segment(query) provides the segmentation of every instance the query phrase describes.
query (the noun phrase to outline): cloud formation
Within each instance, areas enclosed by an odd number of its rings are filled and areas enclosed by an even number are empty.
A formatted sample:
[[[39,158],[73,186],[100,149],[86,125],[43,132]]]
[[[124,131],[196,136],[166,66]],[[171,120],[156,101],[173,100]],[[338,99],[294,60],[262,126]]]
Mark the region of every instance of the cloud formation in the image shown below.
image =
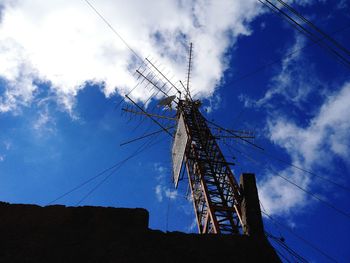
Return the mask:
[[[32,0],[20,0],[16,1],[3,1],[0,24],[0,77],[5,81],[6,89],[0,100],[0,112],[16,111],[19,107],[30,105],[40,82],[48,82],[60,105],[70,112],[74,109],[74,97],[89,81],[102,84],[105,95],[109,96],[115,93],[124,94],[132,89],[135,83],[129,70],[135,63],[135,59],[130,51],[99,18],[84,1],[54,0],[50,1]],[[225,52],[234,43],[237,36],[250,34],[248,25],[260,12],[260,7],[255,0],[239,1],[212,1],[208,0],[188,1],[145,1],[135,0],[126,2],[109,0],[97,1],[90,1],[138,54],[155,58],[176,76],[175,81],[185,78],[188,42],[193,42],[195,47],[192,81],[193,92],[202,97],[211,95],[214,91],[227,67]],[[132,95],[138,99],[143,98],[145,91],[137,89]]]
[[[348,114],[350,111],[350,83],[345,83],[339,91],[329,96],[320,108],[317,114],[311,119],[306,127],[299,126],[292,121],[282,117],[270,118],[268,124],[270,140],[280,147],[284,148],[291,158],[292,164],[307,169],[316,171],[320,169],[333,170],[332,164],[335,158],[339,158],[349,165],[348,157],[350,153],[350,137],[348,132],[350,128],[350,121]],[[275,171],[269,170],[265,179],[260,183],[259,190],[260,197],[264,205],[270,213],[274,213],[281,214],[290,212],[293,208],[302,206],[307,204],[307,196],[297,188],[276,175]],[[305,189],[310,189],[311,185],[311,176],[291,168],[279,172],[280,175],[289,179]],[[337,176],[336,181],[342,180],[342,178]],[[318,181],[313,181],[315,187]]]
[[[318,114],[310,121],[308,126],[304,128],[298,126],[294,123],[282,118],[275,120],[270,120],[269,127],[272,141],[284,147],[292,155],[293,159],[304,164],[307,168],[312,168],[317,165],[327,166],[332,161],[331,156],[335,155],[347,161],[350,151],[350,140],[348,132],[350,128],[350,120],[348,114],[350,110],[350,83],[345,83],[339,92],[329,96],[327,100],[320,109]]]
[[[289,55],[287,55],[281,60],[281,64],[276,75],[271,78],[265,93],[261,98],[254,100],[241,93],[240,98],[244,103],[246,107],[257,107],[255,108],[263,107],[269,109],[273,108],[276,101],[283,102],[287,104],[291,104],[295,107],[302,109],[304,105],[308,102],[309,95],[317,88],[320,93],[324,85],[321,82],[315,75],[313,67],[309,60],[305,58],[305,54],[302,50],[306,45],[306,39],[299,34],[296,34],[293,45],[284,52]]]
[[[155,193],[156,197],[159,202],[162,202],[164,197],[165,197],[171,200],[175,200],[178,196],[178,192],[176,189],[172,190],[167,183],[167,179],[166,179],[169,175],[169,169],[159,163],[155,163],[154,166],[154,170],[157,174],[156,181],[157,179],[157,184],[155,188]]]

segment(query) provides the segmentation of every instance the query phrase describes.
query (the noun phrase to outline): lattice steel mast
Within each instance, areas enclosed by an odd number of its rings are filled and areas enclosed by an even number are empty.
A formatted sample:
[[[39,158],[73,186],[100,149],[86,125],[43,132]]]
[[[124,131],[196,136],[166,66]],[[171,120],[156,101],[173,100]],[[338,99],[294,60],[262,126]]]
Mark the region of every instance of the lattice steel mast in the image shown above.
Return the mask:
[[[172,152],[173,180],[176,188],[180,179],[180,175],[187,171],[192,200],[195,212],[199,233],[264,235],[254,175],[250,174],[242,174],[240,184],[238,184],[230,168],[231,163],[227,162],[216,140],[218,136],[212,134],[207,121],[200,112],[201,101],[193,99],[190,93],[190,76],[192,65],[192,43],[190,47],[188,68],[186,76],[187,81],[186,86],[180,81],[182,88],[176,87],[174,83],[159,70],[155,64],[148,59],[136,72],[142,78],[140,82],[152,95],[145,101],[149,101],[153,98],[159,99],[158,108],[170,109],[161,113],[151,113],[132,99],[129,95],[124,95],[135,107],[131,109],[127,108],[122,110],[138,115],[144,115],[162,129],[129,141],[122,145],[162,132],[167,133],[173,140]],[[238,131],[232,131],[223,129],[231,135],[223,137],[240,139],[255,146],[244,138],[252,138],[251,134]],[[175,106],[177,111],[176,116],[177,127],[175,132],[170,130],[175,126],[169,125],[168,121],[174,120],[174,116],[161,116],[173,110]],[[181,88],[186,96],[181,96]]]
[[[188,138],[185,149],[184,160],[186,166],[198,227],[199,233],[216,233],[235,234],[239,233],[240,223],[240,196],[239,187],[218,145],[207,124],[205,119],[199,111],[200,101],[180,100],[178,106],[178,126],[184,126]],[[177,136],[181,129],[178,129]]]

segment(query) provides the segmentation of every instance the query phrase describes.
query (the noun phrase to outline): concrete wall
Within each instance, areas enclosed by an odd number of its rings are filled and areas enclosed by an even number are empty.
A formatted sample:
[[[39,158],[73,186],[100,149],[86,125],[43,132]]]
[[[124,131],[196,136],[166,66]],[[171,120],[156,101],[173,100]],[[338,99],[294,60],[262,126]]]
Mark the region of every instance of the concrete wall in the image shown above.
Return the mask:
[[[167,233],[148,229],[148,212],[143,209],[110,208],[94,207],[76,207],[54,206],[43,207],[32,205],[9,204],[0,202],[0,262],[150,262],[269,262],[280,262],[273,249],[265,239],[252,238],[247,236],[225,236],[186,234],[177,232]]]

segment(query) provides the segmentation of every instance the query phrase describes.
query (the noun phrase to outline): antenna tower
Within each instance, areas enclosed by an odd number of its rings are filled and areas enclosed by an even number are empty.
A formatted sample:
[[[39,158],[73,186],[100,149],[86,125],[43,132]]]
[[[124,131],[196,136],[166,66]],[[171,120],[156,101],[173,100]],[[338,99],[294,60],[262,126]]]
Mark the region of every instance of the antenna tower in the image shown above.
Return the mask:
[[[227,162],[217,142],[221,135],[214,135],[209,125],[219,126],[206,120],[200,111],[201,102],[192,98],[190,91],[190,79],[193,51],[190,43],[186,86],[180,81],[181,86],[177,87],[159,68],[156,63],[147,58],[142,66],[136,71],[140,78],[140,86],[151,87],[152,94],[146,101],[153,99],[160,99],[158,106],[176,109],[176,115],[169,117],[158,114],[150,113],[144,107],[139,105],[128,94],[125,98],[131,102],[135,109],[122,109],[127,112],[145,116],[162,129],[126,142],[132,142],[164,131],[171,136],[173,141],[172,152],[172,165],[173,181],[176,188],[184,173],[187,172],[188,180],[199,233],[230,234],[255,234],[264,235],[260,209],[257,194],[254,174],[243,174],[240,185],[236,180],[231,170],[232,163]],[[225,138],[233,138],[242,140],[255,145],[246,139],[253,138],[250,133],[228,130],[220,127],[219,130],[228,134]],[[164,121],[176,120],[176,125],[169,126]],[[187,95],[181,98],[182,91]],[[253,220],[253,223],[248,220]]]

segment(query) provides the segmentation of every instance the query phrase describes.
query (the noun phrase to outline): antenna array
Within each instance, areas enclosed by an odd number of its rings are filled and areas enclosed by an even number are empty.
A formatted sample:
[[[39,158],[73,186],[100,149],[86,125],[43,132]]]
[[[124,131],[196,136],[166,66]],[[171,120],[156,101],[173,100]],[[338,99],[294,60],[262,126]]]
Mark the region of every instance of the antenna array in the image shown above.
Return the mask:
[[[181,87],[177,87],[162,71],[157,63],[146,58],[143,64],[136,70],[137,82],[136,88],[145,90],[151,94],[143,103],[145,106],[139,104],[128,94],[124,96],[131,103],[122,111],[146,117],[161,128],[160,129],[124,143],[122,145],[164,132],[173,137],[172,157],[173,169],[173,180],[176,188],[181,179],[180,174],[187,172],[199,233],[215,233],[238,234],[242,232],[241,227],[245,225],[242,218],[241,205],[243,197],[238,184],[230,168],[233,163],[227,162],[216,140],[240,139],[249,142],[254,136],[248,132],[226,130],[214,125],[217,132],[214,136],[209,127],[209,122],[202,115],[199,109],[201,105],[200,100],[193,100],[190,91],[190,80],[192,65],[193,48],[191,42],[189,50],[189,57],[186,78],[186,86],[180,81]],[[153,112],[155,107],[150,111],[146,108],[152,99],[159,100],[157,104],[158,112]],[[176,109],[176,116],[169,116],[169,113]],[[169,121],[177,123],[169,126]],[[182,98],[183,90],[186,95]],[[176,131],[172,130],[176,126]]]

